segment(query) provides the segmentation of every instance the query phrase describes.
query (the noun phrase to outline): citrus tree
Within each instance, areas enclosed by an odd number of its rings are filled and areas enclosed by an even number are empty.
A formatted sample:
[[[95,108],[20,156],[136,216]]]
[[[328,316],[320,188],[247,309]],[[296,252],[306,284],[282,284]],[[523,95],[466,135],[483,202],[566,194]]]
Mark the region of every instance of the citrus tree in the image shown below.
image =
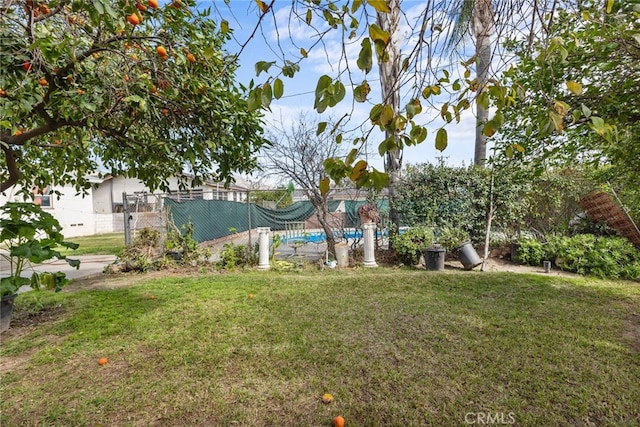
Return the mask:
[[[233,172],[248,172],[256,166],[254,154],[264,143],[259,110],[249,111],[242,88],[234,84],[235,58],[222,49],[231,34],[227,24],[208,19],[209,10],[197,10],[192,0],[176,0],[161,6],[157,0],[103,0],[87,1],[53,0],[48,2],[35,0],[1,2],[0,37],[2,41],[0,84],[0,147],[4,156],[0,157],[0,192],[18,184],[27,189],[55,184],[73,183],[79,191],[89,185],[85,176],[99,168],[112,173],[138,177],[152,189],[168,190],[167,178],[189,174],[195,186],[205,179],[230,180]]]

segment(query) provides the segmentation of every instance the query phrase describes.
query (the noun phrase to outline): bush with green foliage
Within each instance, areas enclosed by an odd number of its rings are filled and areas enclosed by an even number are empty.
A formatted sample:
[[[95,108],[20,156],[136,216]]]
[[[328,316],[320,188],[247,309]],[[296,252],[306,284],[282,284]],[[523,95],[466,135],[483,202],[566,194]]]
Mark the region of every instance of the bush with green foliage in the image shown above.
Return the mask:
[[[517,258],[519,262],[528,265],[540,266],[544,260],[548,260],[547,253],[544,243],[540,240],[530,237],[526,237],[518,240]]]
[[[392,241],[392,245],[396,254],[397,260],[403,264],[411,266],[418,264],[422,253],[422,250],[433,243],[434,239],[434,234],[431,228],[423,226],[416,226],[408,229],[400,234],[396,234],[391,237]]]
[[[441,163],[437,165],[430,164],[412,165],[406,167],[402,184],[396,188],[396,197],[393,202],[401,217],[401,224],[406,226],[427,225],[435,229],[447,227],[459,228],[467,234],[468,238],[477,243],[484,240],[486,229],[486,220],[491,199],[491,170],[471,166],[467,167],[449,167]],[[508,228],[511,234],[520,228],[523,216],[521,198],[523,177],[511,168],[505,167],[498,171],[494,171],[493,180],[495,217],[494,223],[502,229]]]
[[[624,238],[613,236],[597,236],[590,234],[581,234],[570,237],[564,236],[550,236],[546,242],[533,238],[521,239],[519,243],[518,258],[522,263],[532,265],[541,265],[543,260],[553,261],[556,266],[564,270],[586,275],[591,275],[603,278],[618,278],[636,280],[640,280],[640,251]]]
[[[218,268],[229,269],[246,266],[252,266],[257,264],[258,256],[257,258],[258,244],[254,245],[253,251],[250,246],[243,244],[236,244],[232,242],[224,244],[223,249],[220,254],[220,259],[217,264]]]

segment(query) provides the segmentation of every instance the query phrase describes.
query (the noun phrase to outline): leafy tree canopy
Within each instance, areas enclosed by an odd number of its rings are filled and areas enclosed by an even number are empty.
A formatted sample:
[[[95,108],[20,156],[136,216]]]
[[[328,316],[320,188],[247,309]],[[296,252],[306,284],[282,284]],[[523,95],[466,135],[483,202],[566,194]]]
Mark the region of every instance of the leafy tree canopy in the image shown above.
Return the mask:
[[[610,165],[605,178],[638,187],[637,172],[640,166],[640,2],[586,2],[582,8],[559,11],[548,37],[536,44],[534,51],[529,51],[523,42],[512,45],[519,55],[519,62],[506,76],[509,81],[516,84],[524,95],[521,102],[515,108],[505,110],[505,124],[498,139],[498,145],[503,153],[537,165],[542,169],[552,162],[584,162]]]
[[[0,191],[17,184],[29,189],[34,185],[43,188],[50,184],[73,183],[79,191],[88,186],[85,176],[101,167],[112,173],[138,177],[152,188],[168,190],[167,178],[188,173],[196,185],[206,179],[230,180],[233,172],[249,172],[257,165],[253,154],[266,142],[261,135],[260,111],[249,111],[242,89],[234,85],[235,59],[223,50],[224,43],[231,35],[227,24],[219,25],[207,17],[209,10],[196,10],[193,0],[176,0],[160,7],[157,0],[38,1],[38,0],[2,2],[0,20],[2,51],[0,58],[0,146],[4,155],[0,160]]]

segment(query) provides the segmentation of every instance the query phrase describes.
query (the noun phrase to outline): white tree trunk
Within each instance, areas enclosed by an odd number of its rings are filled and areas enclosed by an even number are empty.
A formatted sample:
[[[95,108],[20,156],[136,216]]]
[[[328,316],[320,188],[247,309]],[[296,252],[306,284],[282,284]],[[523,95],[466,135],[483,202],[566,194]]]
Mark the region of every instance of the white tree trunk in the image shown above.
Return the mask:
[[[476,95],[477,99],[483,91],[485,91],[488,80],[491,61],[491,42],[490,38],[494,28],[494,16],[491,0],[476,0],[474,7],[472,18],[472,28],[476,41],[477,71],[476,69],[478,87]],[[480,166],[485,166],[487,148],[486,143],[486,137],[483,133],[483,128],[488,120],[488,110],[477,102],[477,114],[476,135],[474,155],[474,164]]]
[[[382,61],[378,59],[383,104],[391,106],[395,117],[400,111],[400,88],[401,56],[399,39],[398,35],[400,23],[400,0],[390,0],[388,4],[391,9],[390,13],[377,13],[377,25],[390,34],[390,41],[386,48],[386,52],[389,61]],[[385,171],[389,176],[390,219],[391,223],[399,227],[399,218],[393,202],[395,195],[395,189],[399,181],[402,164],[402,149],[397,148],[387,151],[385,159]],[[387,131],[385,138],[396,138],[395,133]]]

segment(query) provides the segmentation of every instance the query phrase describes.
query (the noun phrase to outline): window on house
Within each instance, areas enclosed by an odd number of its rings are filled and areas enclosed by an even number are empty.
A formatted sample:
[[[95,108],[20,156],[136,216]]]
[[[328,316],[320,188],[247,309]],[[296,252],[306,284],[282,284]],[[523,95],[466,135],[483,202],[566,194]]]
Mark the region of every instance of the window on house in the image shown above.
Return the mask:
[[[52,202],[51,191],[50,187],[46,187],[46,188],[42,190],[38,188],[34,188],[34,204],[41,206],[43,208],[52,208]]]

